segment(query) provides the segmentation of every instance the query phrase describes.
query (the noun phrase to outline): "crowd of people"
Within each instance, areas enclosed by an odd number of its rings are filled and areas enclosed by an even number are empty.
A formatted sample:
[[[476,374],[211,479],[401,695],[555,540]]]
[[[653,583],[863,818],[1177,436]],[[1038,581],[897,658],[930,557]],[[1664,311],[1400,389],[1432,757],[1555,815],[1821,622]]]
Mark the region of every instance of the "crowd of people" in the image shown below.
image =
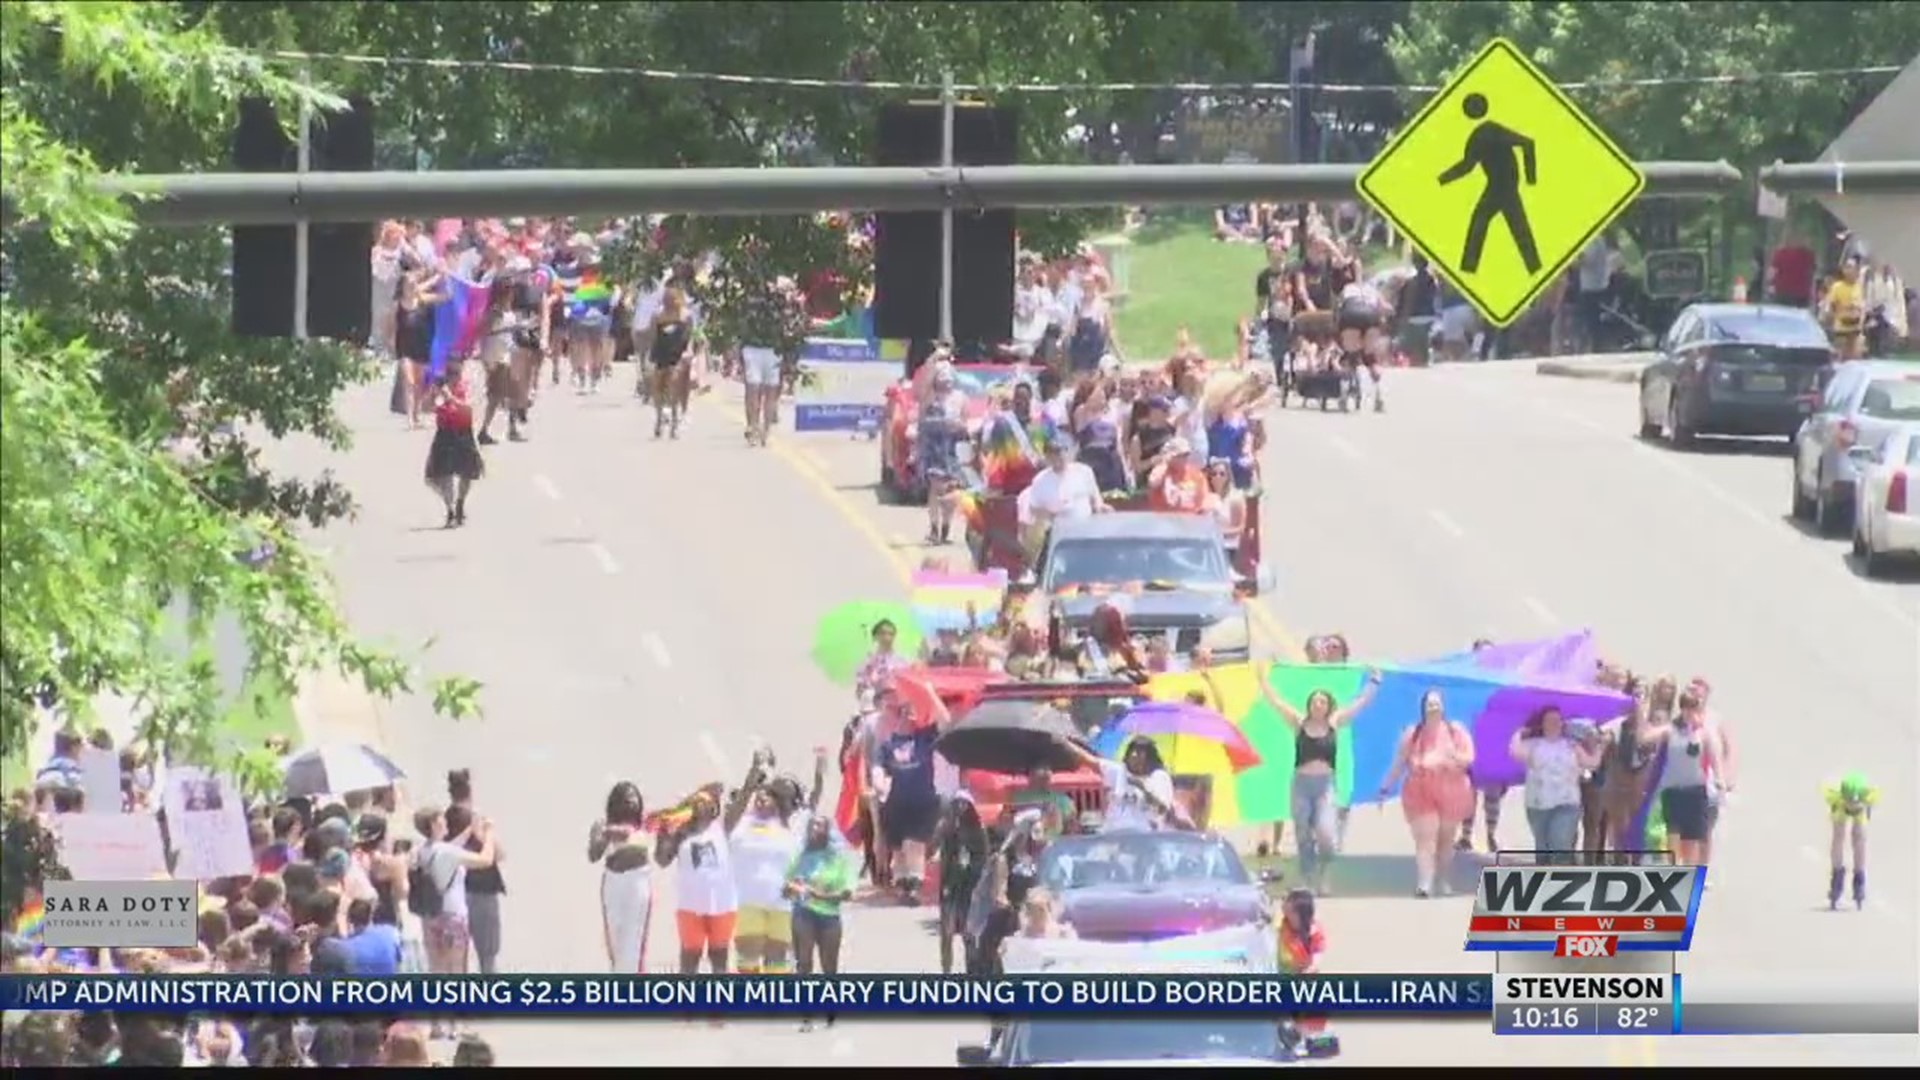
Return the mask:
[[[448,775],[446,802],[413,811],[410,838],[397,818],[399,791],[390,786],[326,796],[247,799],[246,822],[253,866],[250,873],[202,882],[196,945],[177,949],[54,949],[10,932],[5,941],[4,971],[11,973],[330,975],[454,974],[497,971],[501,945],[502,851],[488,818],[475,809],[471,775],[460,769]],[[4,1059],[8,1067],[95,1066],[426,1066],[442,1061],[479,1068],[493,1064],[486,1041],[443,1019],[178,1016],[119,1011],[83,1014],[39,1011],[7,1014]],[[32,787],[13,793],[4,832],[9,879],[23,891],[8,904],[24,909],[49,875],[61,873],[55,818],[87,810],[80,785],[82,744],[112,750],[112,738],[98,730],[88,737],[60,732]],[[157,808],[155,756],[138,744],[120,751],[124,813]],[[221,798],[233,790],[221,781]]]

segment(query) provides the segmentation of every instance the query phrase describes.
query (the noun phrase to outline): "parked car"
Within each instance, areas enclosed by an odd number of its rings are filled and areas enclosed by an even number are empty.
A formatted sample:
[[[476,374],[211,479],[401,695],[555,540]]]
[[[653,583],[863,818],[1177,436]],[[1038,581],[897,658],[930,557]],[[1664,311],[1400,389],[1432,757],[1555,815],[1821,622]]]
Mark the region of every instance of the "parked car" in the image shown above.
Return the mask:
[[[1905,424],[1920,421],[1920,365],[1898,361],[1852,361],[1838,367],[1814,412],[1804,421],[1794,440],[1791,512],[1797,520],[1811,521],[1823,535],[1842,535],[1853,516],[1854,495],[1864,458],[1851,453],[1856,447],[1875,447]]]
[[[1914,490],[1920,479],[1920,423],[1903,425],[1873,448],[1857,447],[1850,454],[1860,456],[1852,550],[1862,561],[1865,572],[1870,578],[1883,574],[1889,561],[1896,558],[1920,559],[1920,491]]]
[[[923,505],[927,496],[927,482],[917,468],[919,405],[916,400],[917,380],[902,380],[887,389],[880,428],[881,434],[879,490],[883,499]],[[967,398],[966,420],[976,428],[985,416],[990,388],[1016,380],[1024,369],[1012,364],[961,364],[954,367],[957,387]]]
[[[1248,871],[1230,843],[1212,834],[1170,831],[1109,833],[1061,837],[1050,843],[1041,858],[1040,877],[1061,904],[1062,918],[1083,941],[1126,942],[1150,941],[1271,923],[1273,916],[1263,881]]]
[[[1826,333],[1809,311],[1773,305],[1711,303],[1692,305],[1681,311],[1659,344],[1659,356],[1639,376],[1638,431],[1643,438],[1664,438],[1677,447],[1688,446],[1699,435],[1791,437],[1816,403],[1835,358]]]

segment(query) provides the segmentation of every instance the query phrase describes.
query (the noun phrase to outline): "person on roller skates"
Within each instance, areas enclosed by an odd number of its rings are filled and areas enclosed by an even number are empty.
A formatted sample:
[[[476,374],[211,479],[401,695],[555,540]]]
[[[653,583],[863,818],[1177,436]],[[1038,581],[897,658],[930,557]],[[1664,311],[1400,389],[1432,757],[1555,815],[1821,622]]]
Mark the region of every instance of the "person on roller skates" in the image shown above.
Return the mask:
[[[1851,879],[1852,897],[1856,910],[1864,908],[1866,900],[1866,855],[1867,823],[1877,798],[1877,791],[1861,773],[1851,773],[1837,785],[1827,787],[1824,791],[1832,828],[1830,857],[1831,867],[1828,898],[1831,910],[1839,910],[1847,878],[1846,856],[1850,845],[1853,862]]]

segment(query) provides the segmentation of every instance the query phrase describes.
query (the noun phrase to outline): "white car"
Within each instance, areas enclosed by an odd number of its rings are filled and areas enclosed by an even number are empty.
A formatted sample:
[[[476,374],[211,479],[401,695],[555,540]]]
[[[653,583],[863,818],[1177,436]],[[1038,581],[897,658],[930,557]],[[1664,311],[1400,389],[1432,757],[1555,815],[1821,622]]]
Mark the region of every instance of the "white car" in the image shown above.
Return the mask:
[[[1920,491],[1914,490],[1920,479],[1920,424],[1908,424],[1899,428],[1872,447],[1857,447],[1853,451],[1858,468],[1852,550],[1863,562],[1868,577],[1880,576],[1889,560],[1896,558],[1920,559]]]

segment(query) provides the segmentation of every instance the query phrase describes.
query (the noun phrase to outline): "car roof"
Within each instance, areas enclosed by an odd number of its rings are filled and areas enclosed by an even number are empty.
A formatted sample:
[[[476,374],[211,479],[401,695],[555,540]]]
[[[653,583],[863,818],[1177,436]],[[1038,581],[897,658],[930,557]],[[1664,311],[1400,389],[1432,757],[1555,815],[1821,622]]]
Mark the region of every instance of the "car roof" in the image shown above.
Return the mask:
[[[1215,537],[1219,534],[1218,522],[1211,516],[1181,513],[1120,512],[1058,522],[1053,527],[1052,542],[1087,539],[1126,539],[1149,540],[1174,539],[1203,539]]]
[[[1058,837],[1048,843],[1048,850],[1090,847],[1100,844],[1153,843],[1170,845],[1183,844],[1198,846],[1224,846],[1238,857],[1238,852],[1216,833],[1179,830],[1129,830],[1125,831],[1077,834]]]
[[[1888,378],[1896,378],[1920,380],[1920,364],[1912,361],[1890,360],[1855,360],[1847,363],[1839,369],[1839,373],[1847,373],[1858,372],[1865,380],[1878,380]]]

